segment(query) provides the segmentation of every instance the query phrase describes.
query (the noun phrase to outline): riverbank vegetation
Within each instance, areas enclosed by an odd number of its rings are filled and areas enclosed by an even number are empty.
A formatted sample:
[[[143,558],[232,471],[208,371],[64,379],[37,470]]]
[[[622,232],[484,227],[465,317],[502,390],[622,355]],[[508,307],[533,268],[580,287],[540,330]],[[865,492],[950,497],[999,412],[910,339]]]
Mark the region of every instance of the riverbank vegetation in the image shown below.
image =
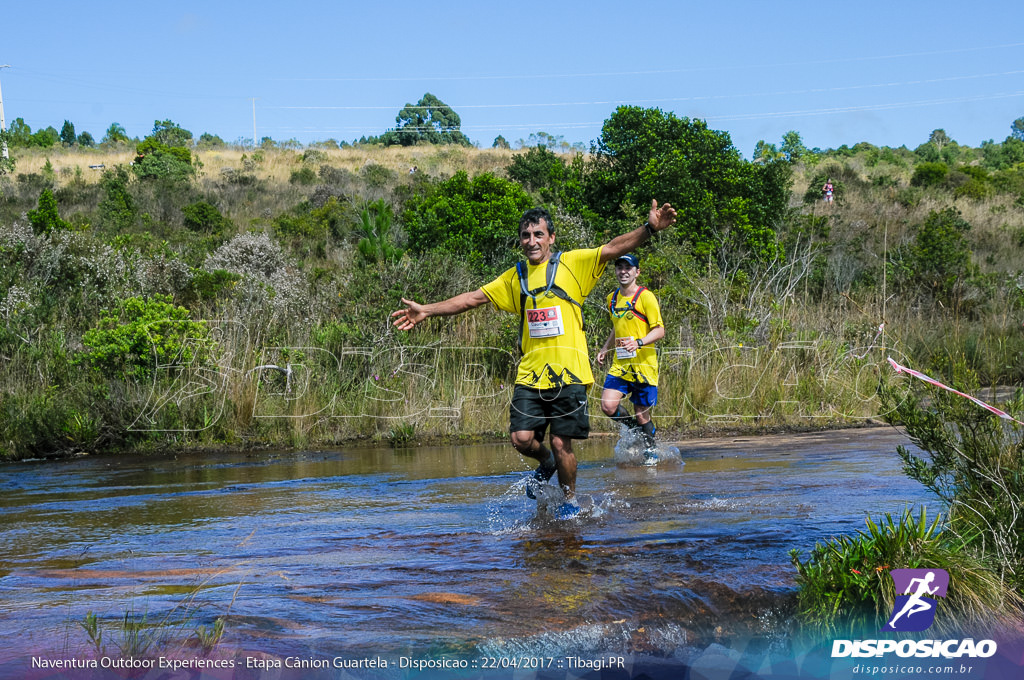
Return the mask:
[[[6,459],[169,446],[307,445],[362,439],[407,442],[426,437],[501,436],[512,383],[517,320],[488,309],[451,319],[434,320],[412,335],[394,331],[387,318],[405,296],[427,302],[475,288],[517,260],[515,220],[525,207],[545,204],[556,216],[561,248],[598,244],[641,223],[650,196],[678,206],[679,224],[641,250],[641,279],[661,300],[668,334],[659,345],[662,373],[659,425],[663,430],[745,426],[798,427],[854,423],[884,415],[876,388],[891,377],[885,357],[939,373],[952,357],[960,357],[986,385],[1019,383],[1024,342],[1018,318],[1024,295],[1024,175],[1016,137],[977,149],[958,145],[938,132],[915,150],[857,146],[808,151],[793,132],[780,145],[760,144],[755,162],[744,160],[724,132],[653,109],[622,107],[610,117],[589,153],[544,147],[476,149],[460,145],[278,145],[241,149],[161,120],[144,140],[127,140],[109,132],[101,145],[13,146],[16,166],[0,180],[0,455]],[[601,304],[614,279],[605,276],[583,310],[592,344],[604,338],[609,324]],[[819,200],[826,178],[837,188],[834,204]]]

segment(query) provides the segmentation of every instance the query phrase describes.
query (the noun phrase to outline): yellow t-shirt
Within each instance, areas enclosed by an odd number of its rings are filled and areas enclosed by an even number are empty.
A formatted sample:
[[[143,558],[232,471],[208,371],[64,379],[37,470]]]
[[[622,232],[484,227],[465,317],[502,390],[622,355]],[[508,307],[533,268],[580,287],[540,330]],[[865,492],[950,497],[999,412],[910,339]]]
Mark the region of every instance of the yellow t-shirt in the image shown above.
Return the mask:
[[[609,293],[604,307],[609,310],[616,339],[628,337],[639,339],[647,335],[652,328],[664,325],[660,311],[660,307],[655,295],[645,288],[636,299],[634,310],[647,319],[645,321],[633,311],[632,298],[619,293],[612,309],[612,300],[616,292]],[[613,346],[610,351],[616,354],[609,370],[609,374],[630,382],[658,386],[658,365],[656,351],[653,345],[639,348],[635,357],[627,358],[620,357]]]
[[[548,389],[575,384],[588,385],[594,383],[580,308],[549,291],[537,293],[536,300],[527,295],[521,339],[523,353],[515,383],[539,389]],[[604,272],[604,265],[600,260],[601,248],[568,251],[561,254],[554,283],[581,305]],[[481,289],[496,308],[520,316],[521,287],[516,267],[512,267]],[[545,289],[547,282],[548,262],[533,267],[527,261],[528,290]]]

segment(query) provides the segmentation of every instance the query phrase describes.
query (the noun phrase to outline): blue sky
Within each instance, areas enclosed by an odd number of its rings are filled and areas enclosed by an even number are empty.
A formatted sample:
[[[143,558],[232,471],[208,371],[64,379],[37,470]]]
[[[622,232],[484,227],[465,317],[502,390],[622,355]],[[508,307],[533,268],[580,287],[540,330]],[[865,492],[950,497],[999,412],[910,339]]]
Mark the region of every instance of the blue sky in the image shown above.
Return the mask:
[[[168,3],[80,2],[8,3],[3,12],[4,36],[0,44],[0,79],[7,123],[20,116],[35,130],[69,120],[99,140],[112,121],[122,124],[131,136],[146,136],[156,120],[170,119],[198,135],[207,131],[230,141],[253,136],[253,97],[256,136],[307,143],[330,138],[349,141],[393,127],[398,109],[429,91],[458,111],[468,138],[488,148],[499,133],[512,143],[539,131],[587,144],[599,136],[601,124],[621,104],[647,106],[707,120],[712,128],[729,132],[736,147],[748,158],[760,138],[778,144],[787,130],[798,130],[807,146],[825,148],[865,141],[880,145],[917,147],[938,127],[963,145],[1007,137],[1012,121],[1024,115],[1024,20],[1018,2],[917,2],[563,2],[475,3],[459,2],[183,2]]]

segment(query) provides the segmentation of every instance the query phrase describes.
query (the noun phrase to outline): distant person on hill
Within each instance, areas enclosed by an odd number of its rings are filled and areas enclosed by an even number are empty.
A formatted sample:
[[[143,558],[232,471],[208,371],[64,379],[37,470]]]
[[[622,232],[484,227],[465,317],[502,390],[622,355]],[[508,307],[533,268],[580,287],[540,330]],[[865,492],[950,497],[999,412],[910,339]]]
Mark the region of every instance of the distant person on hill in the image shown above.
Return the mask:
[[[833,200],[834,188],[830,178],[828,178],[822,188],[823,197],[823,201],[828,204],[832,204]]]
[[[606,307],[610,314],[613,328],[597,356],[598,364],[602,365],[608,353],[614,348],[615,356],[605,379],[601,405],[604,413],[618,423],[642,430],[646,446],[645,457],[654,457],[655,429],[650,412],[657,400],[658,366],[654,343],[664,337],[665,331],[658,301],[652,292],[636,283],[640,271],[638,258],[632,254],[624,254],[615,261],[615,274],[621,286],[607,296]],[[628,394],[634,406],[636,416],[630,416],[621,405],[621,400]]]
[[[497,308],[520,317],[519,344],[522,353],[510,408],[510,443],[522,454],[540,462],[527,487],[527,494],[533,496],[532,484],[547,482],[556,472],[566,500],[556,513],[561,517],[572,517],[580,512],[575,499],[577,464],[571,441],[589,437],[588,388],[593,382],[586,338],[583,329],[582,304],[605,270],[605,263],[617,260],[675,222],[677,212],[667,203],[660,207],[653,199],[647,223],[596,248],[558,252],[554,250],[556,236],[551,214],[537,207],[523,213],[517,233],[526,259],[475,291],[467,292],[441,302],[422,304],[403,298],[404,308],[390,314],[397,329],[410,330],[430,317],[456,315],[490,302]],[[550,449],[544,445],[544,437],[550,425]]]

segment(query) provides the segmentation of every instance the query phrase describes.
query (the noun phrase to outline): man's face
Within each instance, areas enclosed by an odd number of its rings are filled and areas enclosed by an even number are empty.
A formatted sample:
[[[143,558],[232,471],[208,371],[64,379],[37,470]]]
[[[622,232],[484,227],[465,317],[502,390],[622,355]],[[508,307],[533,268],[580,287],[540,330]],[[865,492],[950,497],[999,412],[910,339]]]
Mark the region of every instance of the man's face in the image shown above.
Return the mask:
[[[555,241],[555,235],[549,232],[548,227],[543,219],[539,222],[523,226],[519,232],[521,246],[530,264],[536,265],[547,261],[550,255],[552,247]]]
[[[639,273],[639,269],[631,265],[625,261],[620,261],[615,264],[616,277],[622,287],[629,287],[635,280]]]

